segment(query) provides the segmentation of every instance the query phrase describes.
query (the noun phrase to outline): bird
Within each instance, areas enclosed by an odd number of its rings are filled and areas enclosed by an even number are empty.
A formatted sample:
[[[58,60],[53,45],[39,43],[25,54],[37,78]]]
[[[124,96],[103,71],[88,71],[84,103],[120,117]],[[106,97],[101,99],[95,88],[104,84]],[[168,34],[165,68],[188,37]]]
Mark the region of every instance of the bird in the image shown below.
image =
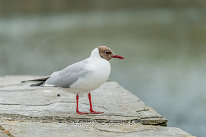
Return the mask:
[[[106,82],[109,77],[111,70],[110,62],[109,62],[112,58],[125,59],[121,56],[114,53],[109,47],[105,46],[99,46],[92,50],[91,55],[87,58],[83,60],[73,64],[59,71],[53,72],[50,76],[38,79],[23,81],[22,82],[32,81],[39,82],[31,85],[30,86],[55,87],[57,87],[62,89],[66,91],[76,93],[76,113],[79,114],[100,114],[104,112],[98,112],[93,110],[91,98],[91,94],[90,92],[96,89],[101,86],[104,82]],[[79,111],[79,95],[87,93],[88,95],[89,102],[90,106],[89,113]]]

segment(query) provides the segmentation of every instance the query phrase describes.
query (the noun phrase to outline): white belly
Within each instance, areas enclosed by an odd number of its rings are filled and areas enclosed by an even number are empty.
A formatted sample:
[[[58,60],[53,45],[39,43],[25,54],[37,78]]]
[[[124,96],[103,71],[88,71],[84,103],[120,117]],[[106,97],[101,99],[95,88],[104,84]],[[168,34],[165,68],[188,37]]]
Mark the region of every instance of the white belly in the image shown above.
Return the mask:
[[[88,63],[88,64],[87,68],[91,71],[91,75],[90,75],[85,79],[80,79],[76,82],[69,87],[75,90],[79,93],[85,92],[89,92],[101,86],[108,78],[110,74],[111,68],[110,64],[107,60],[103,59],[97,59],[95,60],[91,60],[91,63]]]

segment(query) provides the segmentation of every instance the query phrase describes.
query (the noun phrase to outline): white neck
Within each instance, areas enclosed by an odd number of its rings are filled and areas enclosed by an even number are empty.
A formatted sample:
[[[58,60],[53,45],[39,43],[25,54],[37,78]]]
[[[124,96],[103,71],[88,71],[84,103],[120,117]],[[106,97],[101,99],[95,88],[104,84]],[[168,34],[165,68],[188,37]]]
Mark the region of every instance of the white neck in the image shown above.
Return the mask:
[[[90,58],[101,58],[101,56],[100,56],[98,48],[95,48],[91,53]]]

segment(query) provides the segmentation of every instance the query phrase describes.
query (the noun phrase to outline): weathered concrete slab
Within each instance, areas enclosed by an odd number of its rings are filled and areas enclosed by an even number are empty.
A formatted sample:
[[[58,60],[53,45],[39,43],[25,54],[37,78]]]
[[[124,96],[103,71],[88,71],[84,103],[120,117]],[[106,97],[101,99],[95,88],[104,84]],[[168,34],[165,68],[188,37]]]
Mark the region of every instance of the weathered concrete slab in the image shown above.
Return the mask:
[[[4,131],[0,131],[0,137],[8,137],[8,135],[4,133],[2,132]]]
[[[153,126],[138,124],[114,124],[109,123],[105,124],[95,123],[78,123],[74,124],[62,123],[55,123],[57,122],[51,123],[29,122],[9,121],[5,121],[0,123],[6,128],[10,129],[10,133],[16,137],[70,137],[77,136],[82,137],[80,136],[88,137],[108,137],[112,136],[125,137],[157,137],[169,137],[173,136],[178,137],[184,137],[189,136],[189,134],[177,128],[173,128],[157,126]]]
[[[9,130],[7,130],[3,127],[0,125],[0,137],[9,137],[7,136],[12,137],[14,136],[10,134]]]
[[[76,102],[75,99],[75,94],[60,90],[56,88],[34,87],[28,86],[32,83],[20,83],[20,81],[30,79],[37,78],[39,77],[27,76],[9,76],[5,77],[0,77],[0,111],[1,125],[7,129],[15,136],[46,136],[67,136],[72,135],[76,136],[84,134],[84,136],[108,136],[112,135],[119,136],[148,136],[152,135],[163,136],[185,136],[189,134],[179,129],[175,128],[161,127],[161,125],[165,126],[168,121],[150,107],[145,105],[141,100],[128,91],[121,87],[115,82],[107,82],[98,89],[92,92],[92,98],[95,111],[103,111],[103,114],[91,115],[79,115],[75,113]],[[80,103],[79,107],[81,111],[89,111],[89,105],[87,96],[80,97]],[[60,97],[56,95],[60,93]],[[50,135],[52,131],[54,134]]]
[[[76,102],[75,98],[75,94],[60,90],[56,88],[34,87],[28,86],[32,83],[20,83],[20,81],[35,78],[30,76],[26,77],[21,76],[19,77],[11,77],[1,78],[0,83],[1,87],[0,88],[0,115],[11,114],[7,116],[11,116],[22,117],[28,120],[28,117],[32,117],[35,122],[35,118],[44,120],[48,119],[63,119],[69,122],[75,121],[80,122],[99,122],[122,123],[126,123],[131,122],[147,124],[162,125],[166,124],[167,120],[148,106],[147,106],[138,98],[131,93],[124,89],[114,82],[107,82],[102,86],[98,89],[92,92],[92,98],[95,110],[99,111],[103,111],[105,113],[98,115],[77,115],[75,112]],[[89,111],[89,105],[87,96],[80,98],[80,107],[79,105],[81,111]],[[60,93],[60,97],[56,96]]]
[[[1,131],[0,132],[0,137],[7,137],[9,136]]]

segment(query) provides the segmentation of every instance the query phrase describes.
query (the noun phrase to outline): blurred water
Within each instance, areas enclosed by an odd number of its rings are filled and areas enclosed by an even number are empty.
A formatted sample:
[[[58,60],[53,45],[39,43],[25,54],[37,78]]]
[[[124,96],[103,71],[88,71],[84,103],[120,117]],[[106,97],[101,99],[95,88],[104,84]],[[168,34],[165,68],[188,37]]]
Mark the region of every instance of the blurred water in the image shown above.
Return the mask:
[[[111,60],[112,68],[111,79],[117,81],[127,89],[131,91],[169,120],[169,126],[173,126],[181,128],[197,136],[205,136],[206,122],[205,116],[206,92],[205,79],[206,75],[205,71],[206,65],[205,59],[206,43],[206,17],[206,10],[194,9],[183,9],[179,10],[166,9],[146,10],[132,11],[110,12],[82,13],[62,14],[43,16],[28,16],[0,17],[0,75],[48,75],[55,70],[59,70],[75,62],[88,57],[92,49],[99,45],[107,45],[117,53],[126,58],[125,60]]]

